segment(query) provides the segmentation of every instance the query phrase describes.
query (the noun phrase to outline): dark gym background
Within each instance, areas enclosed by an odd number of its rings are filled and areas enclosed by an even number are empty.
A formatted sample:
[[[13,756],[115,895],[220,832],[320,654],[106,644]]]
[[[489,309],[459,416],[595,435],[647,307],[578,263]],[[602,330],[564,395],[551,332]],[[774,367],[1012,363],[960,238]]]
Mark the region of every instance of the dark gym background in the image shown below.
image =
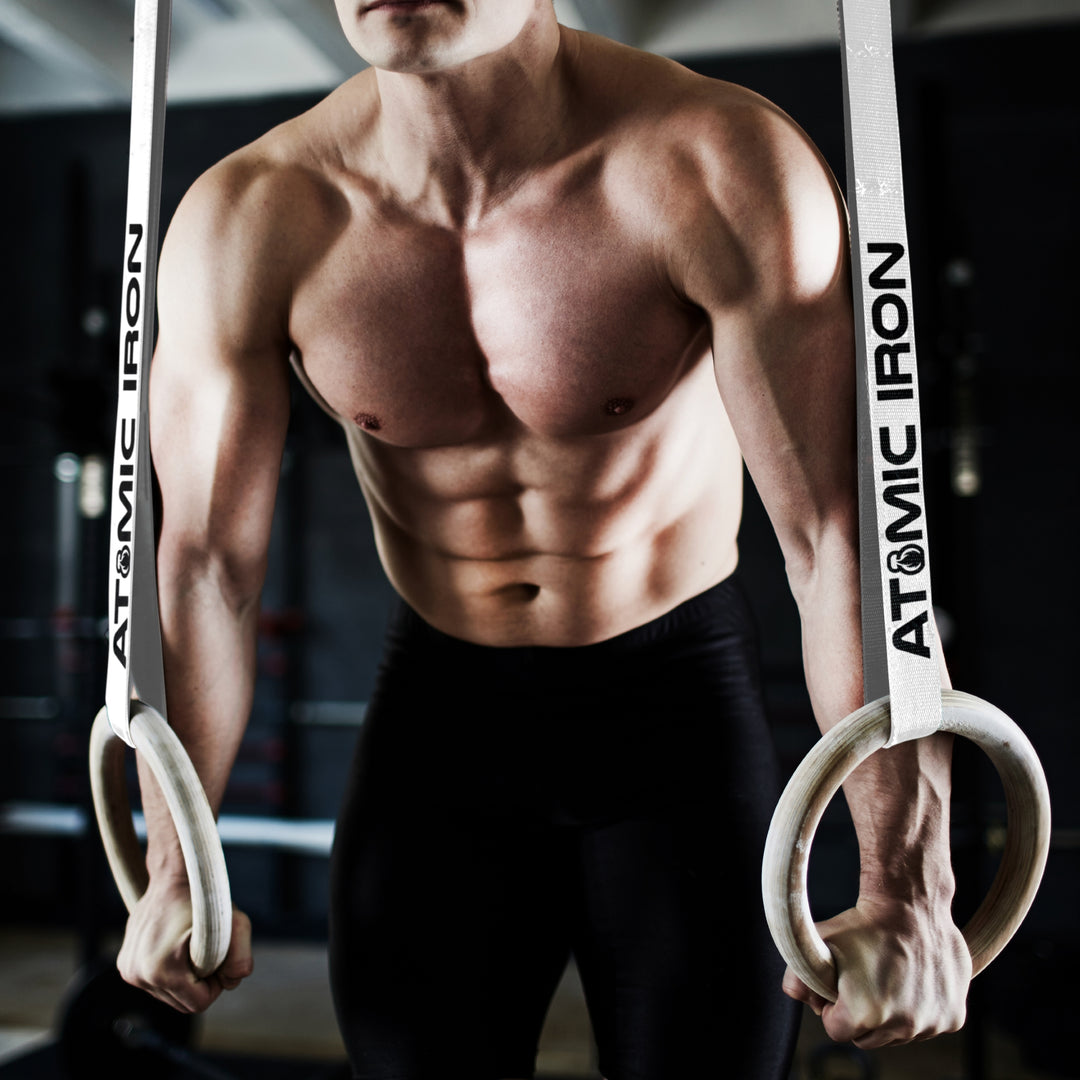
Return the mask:
[[[996,1024],[1020,1039],[1030,1062],[1060,1076],[1076,1076],[1080,1055],[1067,1046],[1078,1003],[1073,967],[1080,958],[1080,804],[1076,723],[1077,608],[1075,423],[1080,295],[1080,95],[1077,84],[1080,26],[1075,24],[899,43],[896,56],[926,436],[935,591],[955,685],[999,704],[1026,729],[1045,765],[1055,812],[1052,854],[1036,905],[1013,945],[973,986],[966,1064],[970,1076],[984,1075],[983,1033]],[[84,751],[89,724],[103,697],[106,518],[82,521],[78,588],[58,608],[56,458],[63,453],[111,456],[128,120],[118,111],[0,119],[2,254],[0,261],[3,527],[0,531],[0,806],[26,802],[83,808],[88,801]],[[391,594],[377,563],[364,507],[337,429],[297,392],[264,605],[257,701],[224,811],[305,818],[332,818],[374,666]],[[79,927],[88,956],[121,921],[121,909],[91,833],[81,838],[0,834],[0,920]],[[770,702],[779,745],[792,768],[816,736],[802,684],[798,625],[776,545],[749,487],[741,558],[762,627]],[[782,106],[806,129],[844,182],[839,51],[825,49],[691,62],[696,69],[755,88]],[[213,161],[317,100],[313,95],[243,104],[170,107],[167,126],[162,232],[187,186]],[[236,849],[228,852],[235,896],[263,935],[322,937],[326,915],[323,859]],[[954,834],[962,910],[971,911],[993,870],[1004,810],[996,779],[977,753],[959,749]],[[811,873],[815,908],[828,913],[853,899],[854,843],[835,807],[820,832]]]

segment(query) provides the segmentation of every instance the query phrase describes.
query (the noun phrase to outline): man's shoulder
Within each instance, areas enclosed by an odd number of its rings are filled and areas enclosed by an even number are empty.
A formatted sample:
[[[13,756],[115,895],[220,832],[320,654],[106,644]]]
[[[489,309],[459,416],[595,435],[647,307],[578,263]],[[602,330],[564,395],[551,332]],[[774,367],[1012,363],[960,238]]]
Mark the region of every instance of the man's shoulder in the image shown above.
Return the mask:
[[[354,140],[361,125],[355,121],[371,94],[361,73],[304,112],[280,124],[226,156],[200,175],[188,190],[178,208],[172,227],[212,240],[215,246],[234,245],[245,248],[276,244],[295,251],[303,247],[306,235],[316,239],[327,228],[334,228],[345,208],[343,195],[340,126],[343,111],[349,110]]]
[[[191,225],[205,224],[219,241],[230,239],[257,239],[271,229],[314,227],[339,203],[338,188],[333,179],[328,136],[317,114],[322,105],[278,126],[217,162],[199,177],[184,196],[177,214]]]
[[[738,182],[751,173],[760,179],[769,173],[782,171],[794,160],[821,160],[810,139],[790,116],[757,92],[735,83],[697,73],[674,60],[607,42],[603,44],[589,43],[595,55],[602,59],[597,85],[606,89],[613,125],[629,154],[647,149],[647,159],[666,168],[672,156],[686,157],[708,172],[719,170]]]
[[[605,117],[604,132],[610,174],[640,188],[669,192],[688,205],[698,198],[734,217],[750,214],[762,220],[769,218],[767,201],[785,202],[792,177],[815,177],[829,187],[834,181],[818,150],[797,123],[774,103],[745,86],[700,74],[673,60],[586,36],[582,53],[582,68],[591,71],[590,97],[598,115]]]
[[[237,325],[260,320],[277,325],[284,318],[293,285],[309,263],[318,256],[349,211],[339,184],[335,184],[324,103],[273,129],[214,164],[191,185],[171,219],[162,249],[159,295],[165,312],[192,302],[223,325]]]
[[[699,296],[709,291],[697,281],[707,277],[711,291],[728,295],[749,295],[749,282],[767,280],[796,296],[812,292],[833,279],[845,233],[843,202],[830,169],[811,139],[787,113],[758,93],[734,83],[700,75],[672,61],[619,48],[610,52],[610,84],[622,87],[608,171],[621,203],[639,208],[661,244],[669,277],[682,295]]]

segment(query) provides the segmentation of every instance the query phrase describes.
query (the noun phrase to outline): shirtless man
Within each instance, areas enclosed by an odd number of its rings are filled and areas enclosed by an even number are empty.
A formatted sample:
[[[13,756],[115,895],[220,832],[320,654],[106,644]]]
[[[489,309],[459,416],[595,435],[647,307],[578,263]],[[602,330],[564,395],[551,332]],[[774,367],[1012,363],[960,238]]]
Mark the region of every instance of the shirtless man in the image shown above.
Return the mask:
[[[582,974],[607,1080],[785,1076],[794,1023],[760,909],[758,865],[775,791],[743,602],[734,579],[742,465],[746,459],[784,553],[803,628],[806,677],[816,717],[824,730],[862,703],[853,452],[853,337],[843,207],[830,173],[789,118],[752,93],[556,23],[550,0],[336,0],[346,37],[371,66],[309,111],[211,168],[190,190],[171,224],[160,266],[160,337],[152,376],[152,444],[163,500],[158,573],[170,716],[218,806],[252,701],[256,614],[289,409],[289,360],[314,398],[342,424],[389,579],[402,596],[338,829],[332,870],[331,973],[336,1007],[356,1076],[471,1080],[529,1076],[546,1003],[572,948]],[[962,1022],[970,966],[950,913],[948,744],[942,737],[879,754],[846,787],[862,851],[861,895],[852,910],[822,925],[840,966],[840,1002],[824,1008],[826,1029],[867,1048],[955,1030]],[[127,979],[185,1010],[202,1010],[251,971],[250,934],[238,914],[229,958],[216,976],[197,982],[188,968],[183,861],[158,795],[145,780],[150,889],[130,919],[119,965]],[[782,978],[789,997],[825,1006],[790,974]]]

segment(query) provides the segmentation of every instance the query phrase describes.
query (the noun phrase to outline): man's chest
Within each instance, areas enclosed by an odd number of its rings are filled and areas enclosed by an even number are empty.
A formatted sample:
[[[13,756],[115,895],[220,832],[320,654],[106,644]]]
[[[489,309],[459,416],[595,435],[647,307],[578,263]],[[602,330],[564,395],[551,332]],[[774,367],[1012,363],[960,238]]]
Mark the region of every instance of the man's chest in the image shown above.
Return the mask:
[[[596,208],[550,205],[546,211],[508,216],[490,227],[466,234],[414,223],[374,220],[351,224],[297,288],[289,328],[307,376],[334,412],[391,444],[415,447],[455,444],[495,434],[514,421],[553,438],[598,434],[623,426],[655,409],[704,348],[705,325],[701,313],[679,302],[667,284],[654,252]]]

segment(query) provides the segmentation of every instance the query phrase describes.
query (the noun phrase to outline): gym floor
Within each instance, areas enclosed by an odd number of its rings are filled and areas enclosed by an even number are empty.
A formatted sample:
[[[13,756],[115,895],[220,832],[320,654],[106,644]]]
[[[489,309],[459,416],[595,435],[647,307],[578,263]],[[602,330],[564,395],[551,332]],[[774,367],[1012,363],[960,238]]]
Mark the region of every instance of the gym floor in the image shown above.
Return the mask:
[[[310,1064],[312,1071],[344,1060],[327,987],[325,950],[318,945],[262,942],[256,950],[256,971],[240,992],[224,995],[200,1022],[193,1047],[211,1059],[260,1059],[268,1064],[252,1075],[270,1075],[269,1062],[285,1060]],[[0,1077],[60,1076],[46,1070],[26,1071],[23,1064],[53,1041],[58,1013],[78,962],[76,936],[64,932],[8,926],[0,929]],[[875,1052],[862,1062],[837,1057],[815,1062],[815,1052],[828,1043],[816,1018],[807,1011],[792,1080],[825,1080],[871,1077],[882,1080],[961,1080],[965,1077],[962,1036],[951,1036],[904,1048]],[[580,986],[571,969],[563,980],[550,1011],[541,1046],[538,1076],[568,1080],[595,1080],[594,1057]],[[1069,1078],[1025,1068],[1016,1047],[997,1036],[991,1037],[986,1080],[1065,1080]]]

